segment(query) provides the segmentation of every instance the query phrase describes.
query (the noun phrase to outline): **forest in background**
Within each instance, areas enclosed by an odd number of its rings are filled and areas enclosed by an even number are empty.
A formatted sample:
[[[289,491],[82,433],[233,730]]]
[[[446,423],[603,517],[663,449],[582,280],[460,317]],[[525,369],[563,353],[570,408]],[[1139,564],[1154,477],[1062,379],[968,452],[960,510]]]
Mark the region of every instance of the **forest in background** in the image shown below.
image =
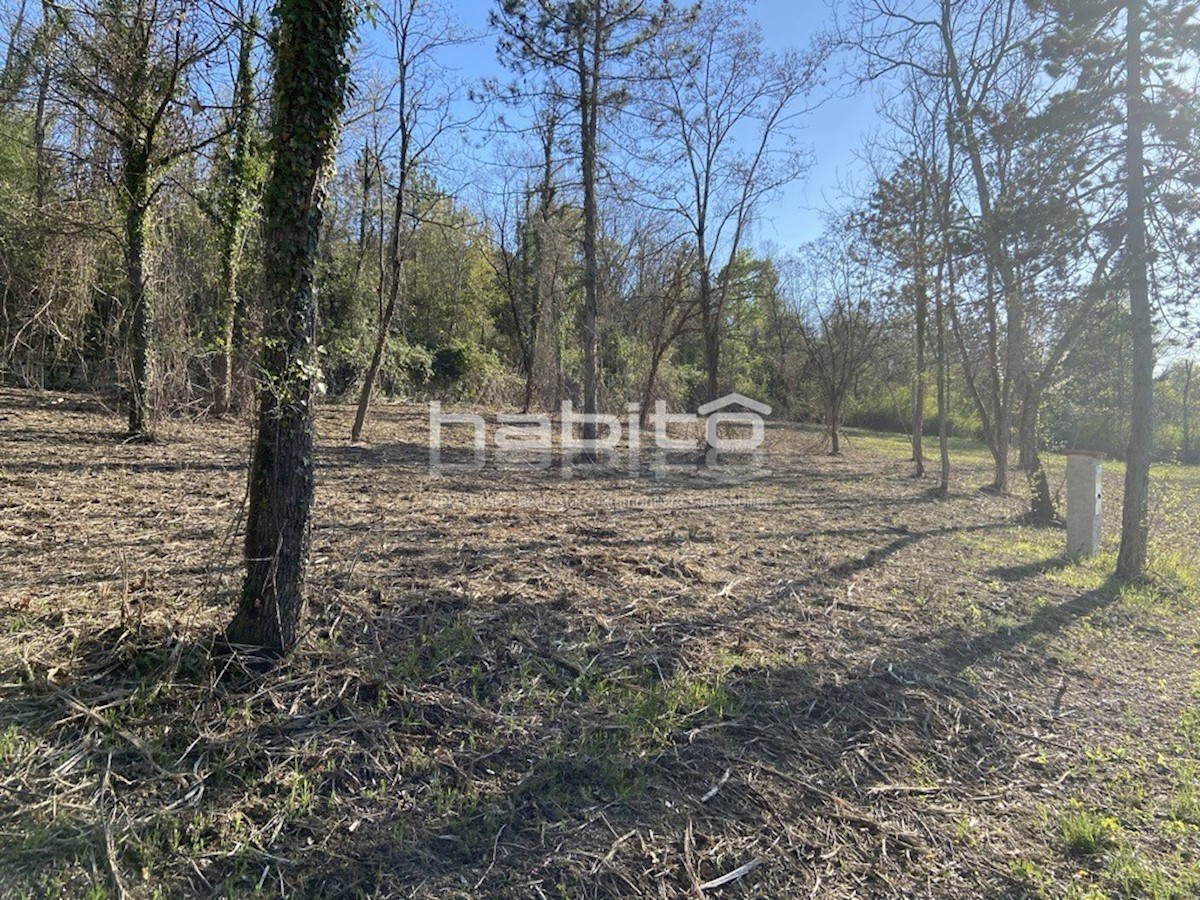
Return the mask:
[[[1000,460],[1015,442],[1021,468],[1036,472],[1038,448],[1080,447],[1125,456],[1134,402],[1135,334],[1128,281],[1127,28],[1119,9],[1103,3],[929,2],[902,11],[872,1],[841,4],[811,46],[770,53],[748,4],[724,0],[693,8],[626,3],[498,3],[486,34],[463,29],[450,2],[401,0],[370,6],[353,55],[337,172],[329,187],[316,267],[320,391],[359,403],[353,437],[369,436],[369,400],[381,394],[555,411],[566,398],[580,407],[624,412],[628,403],[690,408],[733,390],[769,402],[779,416],[838,425],[980,437]],[[159,416],[226,414],[250,407],[264,313],[262,191],[268,170],[272,26],[269,10],[173,0],[4,0],[7,39],[0,87],[0,379],[14,385],[97,391],[124,405],[132,434],[149,434]],[[1154,327],[1153,457],[1194,463],[1192,329],[1198,181],[1194,5],[1148,3],[1141,37],[1147,262]],[[887,127],[864,148],[875,178],[828,217],[824,236],[800,248],[763,248],[752,237],[782,187],[806,176],[805,115],[832,93],[854,88],[876,98]],[[465,44],[499,56],[512,76],[500,83],[463,84],[443,54]],[[596,13],[595,41],[574,52],[571,16]],[[996,488],[1009,489],[1008,468],[997,463]]]

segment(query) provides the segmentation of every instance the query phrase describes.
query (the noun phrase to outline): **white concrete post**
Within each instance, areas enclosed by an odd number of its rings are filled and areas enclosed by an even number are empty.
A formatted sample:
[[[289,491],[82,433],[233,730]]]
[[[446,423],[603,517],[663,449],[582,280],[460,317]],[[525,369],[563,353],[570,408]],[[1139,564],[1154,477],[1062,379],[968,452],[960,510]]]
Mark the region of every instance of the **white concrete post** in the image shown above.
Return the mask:
[[[1068,451],[1067,472],[1067,558],[1074,559],[1094,555],[1100,548],[1102,517],[1102,461],[1105,455],[1094,451]]]

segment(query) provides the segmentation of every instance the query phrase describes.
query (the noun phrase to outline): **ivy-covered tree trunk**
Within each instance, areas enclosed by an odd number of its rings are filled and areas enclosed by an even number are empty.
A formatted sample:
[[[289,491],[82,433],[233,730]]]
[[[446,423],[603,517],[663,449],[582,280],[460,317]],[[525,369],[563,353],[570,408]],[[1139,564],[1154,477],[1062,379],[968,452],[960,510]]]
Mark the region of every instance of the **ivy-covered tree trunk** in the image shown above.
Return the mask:
[[[252,57],[257,21],[253,15],[242,31],[236,80],[236,103],[233,156],[223,199],[221,238],[221,277],[222,287],[219,323],[220,359],[214,403],[215,413],[223,416],[233,408],[235,331],[241,306],[238,285],[241,269],[242,247],[250,218],[252,185],[256,166],[254,132],[254,74]]]
[[[272,136],[273,166],[264,197],[266,255],[265,276],[268,303],[257,433],[250,473],[245,549],[246,572],[239,607],[225,634],[232,643],[285,652],[295,645],[303,609],[310,513],[314,489],[314,441],[313,406],[317,356],[315,343],[316,303],[313,285],[326,185],[336,145],[347,74],[346,49],[354,25],[353,0],[279,0]]]
[[[151,436],[154,424],[152,339],[154,323],[152,306],[147,284],[147,239],[150,199],[148,160],[141,148],[126,148],[123,185],[125,208],[125,236],[126,298],[130,316],[129,341],[131,371],[128,398],[128,432],[131,437],[145,439]]]

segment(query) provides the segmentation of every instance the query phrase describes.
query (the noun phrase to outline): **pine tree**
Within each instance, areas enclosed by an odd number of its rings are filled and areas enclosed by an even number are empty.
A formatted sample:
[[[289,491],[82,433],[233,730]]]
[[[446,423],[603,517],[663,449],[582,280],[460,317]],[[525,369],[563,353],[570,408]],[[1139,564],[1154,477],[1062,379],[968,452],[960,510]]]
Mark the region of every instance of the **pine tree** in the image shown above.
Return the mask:
[[[635,53],[656,35],[673,11],[668,2],[655,9],[643,0],[504,0],[492,21],[500,30],[500,53],[512,69],[522,75],[540,71],[548,77],[548,93],[562,98],[577,117],[583,220],[582,244],[584,305],[581,327],[583,358],[583,414],[597,414],[599,397],[598,320],[601,291],[598,257],[599,223],[598,185],[600,176],[601,123],[602,115],[620,108],[628,100],[630,84],[636,79],[626,64]],[[584,424],[583,440],[595,441],[595,424]]]
[[[1124,578],[1140,578],[1147,568],[1149,472],[1153,443],[1155,317],[1170,307],[1171,274],[1159,268],[1169,266],[1168,244],[1178,232],[1154,228],[1158,211],[1177,207],[1180,190],[1195,189],[1198,114],[1184,61],[1200,44],[1200,22],[1195,2],[1132,0],[1056,0],[1047,6],[1055,26],[1044,46],[1051,74],[1066,86],[1054,100],[1050,113],[1065,122],[1086,123],[1079,151],[1089,158],[1097,209],[1116,208],[1123,239],[1120,285],[1128,292],[1132,351],[1131,418],[1117,574]]]

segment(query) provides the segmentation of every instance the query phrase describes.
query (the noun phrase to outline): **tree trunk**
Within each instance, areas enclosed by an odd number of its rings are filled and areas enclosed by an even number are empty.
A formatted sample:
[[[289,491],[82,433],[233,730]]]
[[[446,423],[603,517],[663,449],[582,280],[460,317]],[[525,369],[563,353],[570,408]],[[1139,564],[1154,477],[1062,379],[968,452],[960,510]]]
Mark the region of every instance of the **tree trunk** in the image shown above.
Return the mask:
[[[141,148],[126,148],[123,184],[126,205],[124,226],[127,303],[131,316],[129,336],[131,372],[129,399],[128,433],[131,437],[146,439],[151,437],[154,423],[152,339],[154,320],[147,282],[147,236],[149,213],[149,175],[146,155]]]
[[[945,497],[949,494],[950,468],[947,422],[948,412],[948,362],[946,352],[946,334],[944,308],[944,301],[940,286],[941,278],[939,274],[939,286],[935,295],[935,330],[937,378],[938,438],[940,462],[940,476],[937,495]],[[948,283],[952,285],[952,275],[948,259],[946,265],[946,275]]]
[[[257,21],[253,15],[241,33],[236,84],[237,108],[235,112],[234,152],[224,206],[221,238],[222,300],[220,310],[220,358],[214,409],[216,415],[224,415],[233,409],[234,357],[236,325],[241,306],[238,291],[242,244],[250,211],[250,183],[254,149],[254,77],[252,57]]]
[[[263,380],[259,397],[258,429],[250,471],[245,547],[246,572],[238,610],[225,633],[229,641],[282,653],[295,645],[302,610],[314,476],[313,394],[317,359],[315,342],[316,302],[313,286],[327,179],[335,151],[346,78],[345,49],[354,25],[351,0],[279,0],[273,131],[274,164],[264,199],[266,251],[265,278],[268,301]]]
[[[1037,439],[1038,406],[1040,402],[1040,397],[1035,387],[1028,378],[1023,378],[1021,386],[1022,400],[1018,420],[1018,468],[1028,474],[1032,474],[1039,462]]]
[[[53,69],[49,48],[47,48],[47,57],[42,61],[35,107],[34,128],[35,178],[35,209],[40,211],[45,205],[47,198],[47,185],[50,166],[46,147],[47,115],[47,104]],[[51,0],[42,0],[42,21],[46,22],[50,20]]]
[[[371,205],[373,185],[372,155],[369,147],[364,146],[361,157],[362,170],[360,179],[361,201],[358,226],[357,247],[355,262],[355,279],[356,283],[366,257],[366,255],[371,216]]]
[[[522,414],[529,414],[532,406],[535,389],[535,369],[532,354],[523,355],[525,371],[525,380],[522,405]]]
[[[582,328],[583,358],[583,411],[585,415],[595,415],[598,409],[598,335],[597,331],[598,309],[598,212],[596,194],[596,155],[597,151],[600,60],[604,38],[603,23],[598,0],[594,0],[591,36],[593,43],[591,60],[589,66],[583,38],[578,46],[581,131],[581,172],[583,185],[584,229],[583,241],[584,269],[583,275],[584,303]],[[595,441],[597,434],[595,422],[586,422],[582,430],[583,441]],[[591,450],[584,455],[590,458]]]
[[[830,419],[829,423],[831,446],[831,455],[840,455],[841,451],[840,436],[841,412],[840,402],[835,399],[830,403],[829,410]]]
[[[541,398],[543,407],[550,410],[561,409],[561,387],[562,383],[559,347],[559,324],[554,282],[549,261],[546,256],[548,250],[549,224],[544,219],[538,229],[545,232],[539,240],[539,257],[537,261],[536,281],[539,309],[539,322],[535,337],[533,369],[536,377],[540,375],[542,382]]]
[[[913,385],[912,410],[913,425],[912,440],[912,458],[915,465],[915,477],[919,478],[925,476],[925,467],[923,451],[924,410],[926,387],[926,371],[925,352],[928,312],[928,294],[923,263],[916,279],[915,339],[916,361]]]
[[[1011,439],[1011,422],[1009,412],[1003,405],[997,412],[994,437],[991,449],[994,463],[994,478],[991,488],[1001,495],[1007,495],[1009,491],[1009,468],[1008,463]]]
[[[938,369],[937,392],[939,431],[940,478],[937,495],[944,497],[949,495],[951,474],[948,441],[947,419],[949,411],[949,362],[946,344],[946,305],[954,302],[955,286],[955,276],[951,232],[951,201],[954,178],[954,149],[951,120],[946,119],[947,139],[946,177],[939,200],[939,216],[941,228],[941,255],[935,297],[935,316],[937,365]]]
[[[1153,378],[1154,372],[1153,321],[1148,288],[1145,218],[1144,118],[1142,76],[1142,0],[1128,0],[1126,78],[1127,123],[1126,162],[1127,190],[1127,258],[1132,335],[1132,375],[1130,435],[1126,461],[1121,537],[1116,568],[1117,575],[1128,580],[1144,575],[1147,560],[1149,472],[1153,438]]]
[[[1190,420],[1190,398],[1193,370],[1193,360],[1188,359],[1184,364],[1185,377],[1183,393],[1181,414],[1182,422],[1182,463],[1187,464],[1191,461]]]
[[[557,331],[557,318],[553,298],[554,288],[550,265],[551,237],[551,223],[553,215],[554,191],[553,151],[557,119],[553,114],[548,114],[539,129],[542,153],[542,174],[538,190],[538,207],[536,219],[533,223],[532,242],[534,257],[532,304],[529,322],[528,346],[522,349],[526,360],[526,380],[523,412],[529,413],[533,405],[540,374],[544,387],[548,372],[553,369],[552,346],[548,341]],[[554,410],[553,398],[543,389],[542,404]]]
[[[719,398],[719,377],[721,326],[720,310],[716,308],[715,297],[705,259],[702,255],[699,290],[699,297],[702,321],[704,362],[706,375],[705,392],[705,402],[710,402]]]
[[[225,257],[222,261],[222,294],[223,300],[220,327],[220,338],[221,344],[214,405],[215,415],[223,416],[233,409],[234,353],[235,328],[239,304],[237,284],[238,276],[238,263],[235,257],[237,251],[227,243],[223,250]]]
[[[1032,524],[1047,525],[1057,521],[1057,514],[1046,473],[1041,461],[1036,435],[1040,395],[1035,385],[1024,379],[1019,428],[1020,454],[1031,490],[1031,503],[1028,519]]]
[[[402,263],[398,256],[398,251],[394,251],[388,299],[379,321],[372,355],[365,373],[351,433],[351,439],[354,443],[360,440],[373,391],[374,384],[382,364],[382,358],[386,348],[387,340],[398,303],[400,285],[404,276]],[[401,226],[397,215],[395,225],[396,229]]]
[[[642,401],[639,411],[639,427],[645,428],[648,422],[650,409],[654,399],[654,391],[662,358],[665,354],[666,346],[658,345],[652,347],[649,371],[642,395]]]
[[[1033,467],[1027,472],[1031,493],[1031,503],[1028,521],[1033,524],[1040,525],[1050,525],[1058,520],[1057,512],[1050,489],[1047,476],[1039,458],[1034,462]]]
[[[396,310],[404,276],[402,231],[405,206],[408,200],[407,183],[414,160],[411,155],[413,122],[409,119],[407,61],[402,59],[398,74],[399,143],[397,182],[392,219],[392,231],[389,249],[390,277],[388,299],[377,324],[376,339],[371,358],[365,373],[350,439],[355,443],[360,440],[391,326]]]
[[[938,429],[940,466],[940,476],[937,494],[944,497],[949,494],[951,472],[948,439],[947,419],[948,415],[948,364],[945,352],[945,331],[940,301],[937,310],[938,326],[938,376],[937,395],[939,423]]]

